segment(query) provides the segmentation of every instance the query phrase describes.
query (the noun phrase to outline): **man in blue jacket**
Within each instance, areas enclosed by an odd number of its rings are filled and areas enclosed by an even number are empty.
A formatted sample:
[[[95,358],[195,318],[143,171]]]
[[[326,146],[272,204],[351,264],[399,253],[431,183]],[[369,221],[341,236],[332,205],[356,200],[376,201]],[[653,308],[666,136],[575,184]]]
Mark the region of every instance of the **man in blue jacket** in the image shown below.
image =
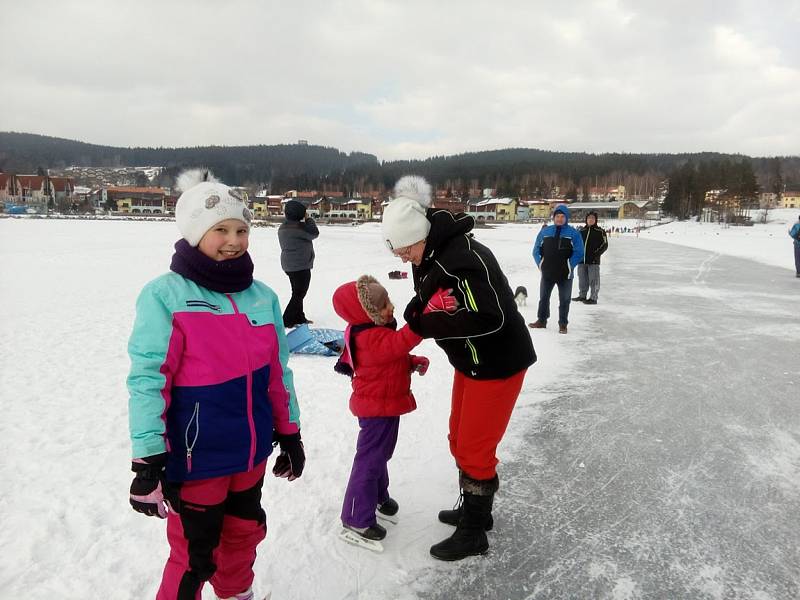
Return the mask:
[[[797,223],[795,223],[789,232],[789,234],[794,240],[794,254],[796,270],[796,277],[800,278],[800,221]]]
[[[558,286],[559,298],[559,333],[566,334],[574,273],[577,265],[584,259],[584,244],[580,233],[574,228],[568,225],[569,211],[567,205],[558,205],[553,214],[553,225],[543,228],[537,236],[532,253],[541,274],[540,287],[540,296],[537,321],[528,325],[532,329],[545,328],[550,314],[550,297],[554,286]]]

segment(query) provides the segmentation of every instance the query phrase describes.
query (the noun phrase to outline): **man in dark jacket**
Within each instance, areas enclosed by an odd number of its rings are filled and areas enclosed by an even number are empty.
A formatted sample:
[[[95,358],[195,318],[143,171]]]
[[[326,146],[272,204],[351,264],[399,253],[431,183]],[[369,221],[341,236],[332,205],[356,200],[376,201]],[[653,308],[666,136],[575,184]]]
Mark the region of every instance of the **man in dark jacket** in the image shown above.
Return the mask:
[[[794,224],[792,228],[789,231],[789,235],[793,238],[794,242],[794,254],[796,270],[796,276],[800,278],[800,222]]]
[[[303,305],[303,301],[309,288],[315,255],[313,247],[313,240],[319,236],[319,231],[313,219],[306,216],[306,208],[302,203],[296,200],[290,200],[284,204],[285,221],[279,226],[278,237],[281,250],[281,266],[289,278],[291,286],[291,298],[284,311],[283,318],[285,328],[291,328],[304,323],[310,323],[305,316]]]
[[[487,552],[488,546],[485,530],[491,529],[493,521],[491,513],[494,494],[498,488],[496,448],[504,434],[528,368],[535,362],[536,356],[528,331],[515,303],[511,289],[492,252],[472,236],[474,218],[462,213],[455,215],[445,210],[431,209],[431,186],[421,177],[405,176],[395,185],[394,198],[384,210],[383,221],[384,240],[393,253],[405,262],[411,262],[416,295],[407,306],[404,316],[413,331],[424,338],[432,338],[444,350],[454,370],[448,440],[459,471],[464,503],[454,510],[440,511],[439,520],[457,527],[454,535],[430,548],[432,556],[444,560],[456,560]],[[436,309],[454,298],[458,302],[454,313]]]
[[[581,301],[587,304],[597,304],[600,284],[600,257],[608,248],[607,236],[605,230],[597,225],[598,212],[589,212],[585,221],[585,226],[579,230],[584,244],[584,258],[577,268],[579,284],[579,295],[571,300]],[[587,292],[592,294],[587,298]]]
[[[566,335],[574,272],[575,268],[583,259],[584,251],[582,238],[579,232],[568,224],[569,210],[566,205],[560,205],[555,208],[553,215],[553,224],[544,228],[538,233],[532,252],[535,261],[541,273],[540,284],[540,296],[537,321],[528,325],[534,329],[545,328],[550,314],[550,298],[553,288],[557,286],[559,295],[559,332]]]

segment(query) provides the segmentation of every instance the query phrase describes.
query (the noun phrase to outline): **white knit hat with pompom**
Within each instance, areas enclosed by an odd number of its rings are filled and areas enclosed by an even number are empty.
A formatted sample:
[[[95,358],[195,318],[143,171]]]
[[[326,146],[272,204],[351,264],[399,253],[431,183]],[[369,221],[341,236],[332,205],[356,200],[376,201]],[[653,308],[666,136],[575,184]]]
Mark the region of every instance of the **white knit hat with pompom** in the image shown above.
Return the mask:
[[[426,215],[427,209],[431,206],[432,198],[432,192],[430,184],[422,177],[409,175],[401,178],[394,187],[393,198],[384,209],[382,221],[382,230],[385,243],[390,250],[406,247],[426,239],[429,233],[431,224]]]
[[[217,180],[207,169],[193,169],[179,174],[176,186],[182,193],[177,202],[175,210],[176,223],[181,234],[191,246],[197,246],[206,232],[219,222],[229,219],[239,220],[249,225],[253,216],[240,194]]]

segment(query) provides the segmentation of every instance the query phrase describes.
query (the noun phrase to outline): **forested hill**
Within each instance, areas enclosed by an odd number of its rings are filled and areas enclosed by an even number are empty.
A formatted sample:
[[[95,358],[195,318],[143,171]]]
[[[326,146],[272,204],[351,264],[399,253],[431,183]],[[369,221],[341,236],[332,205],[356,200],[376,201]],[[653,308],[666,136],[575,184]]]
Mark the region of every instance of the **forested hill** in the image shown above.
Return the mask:
[[[0,170],[7,172],[35,172],[39,168],[62,168],[73,165],[84,166],[161,166],[178,169],[187,166],[208,166],[221,179],[231,184],[268,181],[278,175],[289,177],[307,177],[311,179],[345,171],[361,165],[378,166],[377,157],[362,153],[345,154],[334,148],[310,145],[213,146],[174,148],[124,148],[98,145],[60,138],[13,132],[0,132]]]
[[[34,173],[40,168],[61,168],[72,165],[87,166],[164,166],[171,175],[186,166],[208,166],[222,180],[232,185],[269,185],[275,192],[290,189],[341,189],[348,192],[390,187],[399,176],[409,173],[423,174],[439,187],[451,187],[454,191],[480,187],[496,188],[499,193],[548,195],[556,185],[563,195],[571,188],[579,192],[592,186],[627,185],[629,193],[652,193],[654,186],[676,168],[689,162],[750,163],[762,189],[768,189],[775,166],[771,159],[719,153],[643,154],[557,152],[524,148],[472,152],[449,156],[437,156],[422,160],[379,161],[374,155],[356,152],[346,154],[334,148],[299,144],[240,146],[216,146],[173,148],[126,148],[105,146],[39,135],[0,131],[0,172]],[[793,156],[780,159],[783,182],[790,187],[800,187],[800,157]]]

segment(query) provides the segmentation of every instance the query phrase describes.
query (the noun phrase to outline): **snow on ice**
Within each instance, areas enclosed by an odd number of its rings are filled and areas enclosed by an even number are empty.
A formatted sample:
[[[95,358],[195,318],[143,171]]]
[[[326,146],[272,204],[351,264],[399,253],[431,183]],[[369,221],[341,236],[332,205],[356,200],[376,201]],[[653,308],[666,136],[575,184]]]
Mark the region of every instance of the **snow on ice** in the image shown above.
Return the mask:
[[[0,565],[0,597],[129,599],[153,597],[168,552],[163,521],[143,517],[130,509],[127,498],[130,481],[125,380],[129,364],[126,352],[136,297],[144,283],[167,270],[178,230],[171,222],[80,221],[1,219],[0,224],[0,399],[3,417],[0,421],[0,544],[6,551]],[[437,597],[435,581],[455,583],[454,576],[476,571],[488,578],[493,571],[475,566],[504,561],[499,552],[467,561],[474,567],[436,563],[427,548],[452,530],[436,521],[436,513],[457,501],[457,474],[445,442],[452,372],[443,353],[429,340],[414,351],[432,359],[427,376],[412,378],[419,409],[401,419],[399,442],[390,469],[392,495],[400,504],[400,523],[390,526],[381,555],[339,541],[339,512],[355,445],[358,424],[348,411],[349,379],[334,374],[332,357],[292,356],[308,462],[303,477],[293,483],[267,476],[263,502],[268,518],[268,537],[258,550],[255,589],[276,599],[409,598]],[[322,226],[305,313],[320,327],[343,328],[329,301],[336,286],[363,273],[373,274],[387,287],[400,315],[412,292],[411,280],[389,280],[389,270],[411,270],[390,255],[381,244],[378,224],[356,227]],[[533,334],[539,361],[531,368],[499,454],[503,481],[503,463],[526,458],[531,451],[525,436],[540,417],[545,404],[583,382],[573,371],[597,331],[597,313],[572,303],[568,337],[549,329]],[[771,211],[771,224],[726,229],[714,224],[674,223],[620,236],[646,254],[649,240],[659,240],[784,267],[792,277],[791,241],[786,234],[798,211]],[[524,284],[530,292],[527,305],[520,308],[528,322],[535,320],[539,278],[529,252],[538,227],[519,224],[476,230],[477,236],[495,252],[512,288]],[[254,228],[250,246],[257,278],[272,286],[285,304],[289,296],[289,281],[280,269],[276,228]],[[785,481],[798,478],[798,431],[775,435],[773,448],[753,449],[750,460]],[[641,573],[616,571],[600,549],[586,576],[612,578],[606,597],[639,598]],[[520,579],[517,597],[558,597],[557,588],[547,588],[547,576],[521,564],[507,571]],[[698,596],[723,597],[725,585],[710,567],[686,576],[697,580]],[[613,285],[616,235],[603,262],[603,291]],[[627,319],[659,321],[645,304],[626,307]],[[705,253],[695,275],[702,280],[716,264]],[[589,456],[575,462],[578,471],[589,477],[594,463]],[[513,488],[500,489],[500,501],[514,507]],[[788,566],[797,584],[797,566]],[[491,580],[474,589],[491,589]],[[208,588],[202,598],[214,598]]]

